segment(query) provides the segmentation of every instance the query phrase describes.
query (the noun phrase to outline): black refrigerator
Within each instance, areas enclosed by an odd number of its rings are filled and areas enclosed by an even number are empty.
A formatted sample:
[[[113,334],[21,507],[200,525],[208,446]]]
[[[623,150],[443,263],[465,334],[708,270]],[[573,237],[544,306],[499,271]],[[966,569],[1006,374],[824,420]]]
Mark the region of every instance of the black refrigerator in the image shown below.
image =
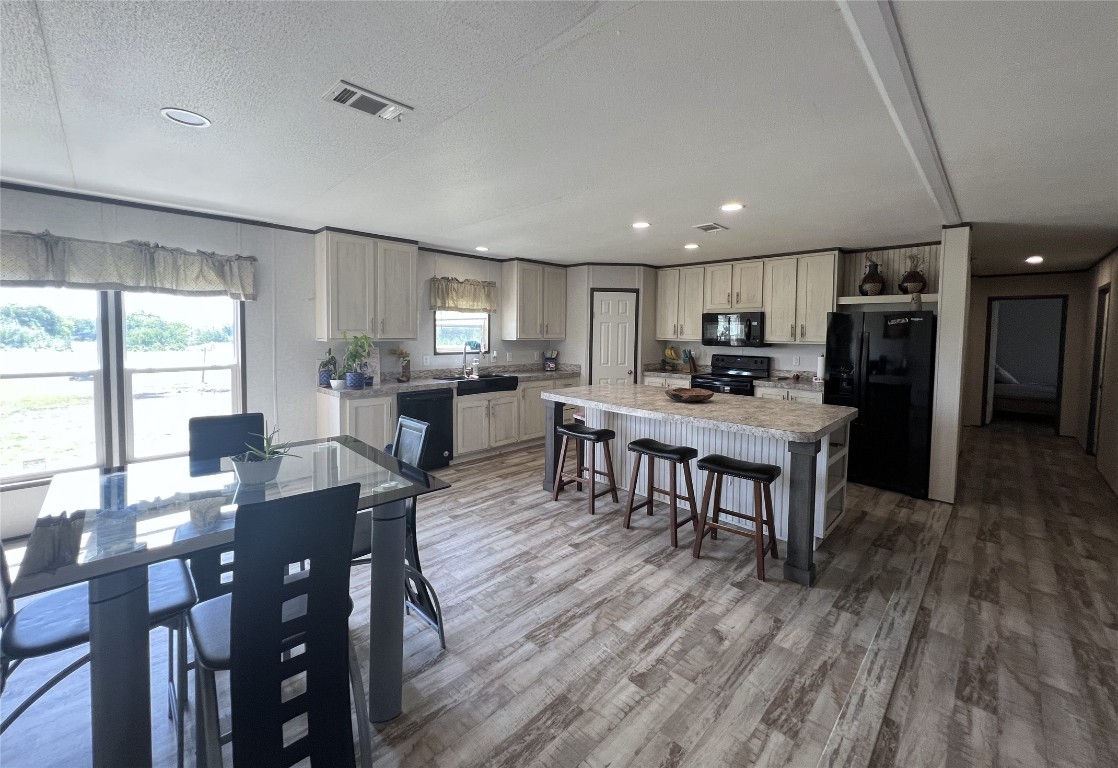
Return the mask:
[[[824,403],[857,407],[859,412],[851,427],[848,473],[849,481],[907,494],[920,499],[928,496],[936,327],[936,314],[926,311],[892,312],[829,313],[828,318]]]

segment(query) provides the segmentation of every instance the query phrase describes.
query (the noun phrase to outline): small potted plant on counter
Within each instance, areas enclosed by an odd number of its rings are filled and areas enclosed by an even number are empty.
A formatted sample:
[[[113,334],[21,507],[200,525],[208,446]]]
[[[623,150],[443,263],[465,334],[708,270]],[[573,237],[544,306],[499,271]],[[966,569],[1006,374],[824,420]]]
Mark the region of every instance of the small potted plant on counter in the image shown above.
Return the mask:
[[[344,385],[344,381],[339,378],[337,358],[332,353],[332,349],[328,349],[326,358],[319,362],[319,386],[324,387],[330,386],[336,389],[340,389]]]
[[[247,452],[231,457],[235,474],[242,485],[261,485],[276,479],[283,456],[291,455],[289,442],[277,442],[278,426],[268,431],[265,423],[265,435],[253,434],[262,438],[262,446],[254,446],[246,443]]]
[[[397,357],[400,363],[400,374],[397,378],[397,382],[406,383],[410,381],[411,377],[410,354],[404,347],[398,347],[389,350],[389,352]]]
[[[365,334],[360,334],[351,338],[346,335],[344,337],[348,344],[343,364],[344,366],[346,387],[352,389],[363,389],[365,382],[365,362],[369,356],[373,345],[371,337]]]

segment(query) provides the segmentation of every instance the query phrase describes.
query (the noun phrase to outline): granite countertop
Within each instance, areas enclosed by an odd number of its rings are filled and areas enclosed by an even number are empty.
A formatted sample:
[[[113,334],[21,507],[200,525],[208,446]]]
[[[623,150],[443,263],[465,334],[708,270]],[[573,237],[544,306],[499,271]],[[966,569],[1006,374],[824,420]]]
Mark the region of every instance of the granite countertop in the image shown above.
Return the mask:
[[[456,382],[435,379],[429,376],[420,377],[413,374],[412,381],[403,384],[392,380],[382,382],[379,387],[368,386],[363,389],[350,389],[334,390],[328,387],[318,387],[317,392],[342,399],[354,399],[393,396],[402,392],[413,392],[437,389],[456,389]],[[507,373],[518,376],[519,383],[543,381],[554,381],[580,377],[580,370],[541,371],[537,369],[529,370],[499,370],[495,368],[483,368],[483,373]],[[441,375],[451,375],[438,372],[432,371]]]
[[[662,390],[650,387],[623,385],[597,385],[543,392],[542,398],[616,413],[683,423],[716,430],[745,433],[782,440],[801,442],[815,442],[855,417],[858,409],[842,406],[810,404],[793,401],[744,397],[717,393],[708,401],[701,403],[678,403],[667,398]]]
[[[755,379],[755,385],[770,387],[775,388],[800,390],[805,391],[820,392],[824,392],[823,382],[814,382],[811,376],[804,377],[802,375],[799,380],[795,380],[790,377],[786,378],[780,377],[761,379]]]

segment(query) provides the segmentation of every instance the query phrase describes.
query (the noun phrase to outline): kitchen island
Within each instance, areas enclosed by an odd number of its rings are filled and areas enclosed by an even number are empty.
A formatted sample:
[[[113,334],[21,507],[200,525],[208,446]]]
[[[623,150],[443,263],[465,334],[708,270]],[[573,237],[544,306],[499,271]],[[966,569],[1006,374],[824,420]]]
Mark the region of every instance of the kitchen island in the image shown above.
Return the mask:
[[[816,542],[839,520],[844,508],[849,424],[858,413],[854,408],[718,394],[705,403],[680,403],[670,400],[662,389],[635,385],[598,385],[543,392],[547,418],[544,490],[552,490],[560,445],[553,427],[562,422],[563,404],[573,404],[585,411],[587,427],[614,429],[613,455],[619,487],[627,487],[634,457],[625,447],[631,440],[648,437],[671,444],[695,446],[700,457],[712,453],[780,466],[783,473],[772,488],[778,538],[786,540],[785,578],[809,586],[815,579],[813,552]],[[728,478],[723,506],[733,509],[748,509],[751,503],[748,483]],[[637,480],[637,489],[643,488],[647,462]]]

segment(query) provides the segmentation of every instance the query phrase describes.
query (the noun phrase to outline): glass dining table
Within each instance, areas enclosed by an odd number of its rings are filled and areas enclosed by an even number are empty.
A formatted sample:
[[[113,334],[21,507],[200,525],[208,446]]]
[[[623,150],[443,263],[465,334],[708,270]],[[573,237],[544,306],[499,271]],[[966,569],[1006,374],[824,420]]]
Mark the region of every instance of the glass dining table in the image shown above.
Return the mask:
[[[283,458],[277,480],[256,487],[239,484],[226,459],[218,472],[197,475],[186,456],[110,468],[57,473],[52,480],[20,569],[10,588],[13,599],[76,583],[89,581],[90,641],[90,684],[94,766],[151,766],[151,719],[147,565],[233,544],[237,506],[357,482],[361,485],[359,508],[372,514],[369,671],[368,688],[370,720],[387,722],[402,712],[405,522],[407,501],[450,485],[350,436],[292,443],[292,455]],[[85,512],[72,522],[73,512]]]

